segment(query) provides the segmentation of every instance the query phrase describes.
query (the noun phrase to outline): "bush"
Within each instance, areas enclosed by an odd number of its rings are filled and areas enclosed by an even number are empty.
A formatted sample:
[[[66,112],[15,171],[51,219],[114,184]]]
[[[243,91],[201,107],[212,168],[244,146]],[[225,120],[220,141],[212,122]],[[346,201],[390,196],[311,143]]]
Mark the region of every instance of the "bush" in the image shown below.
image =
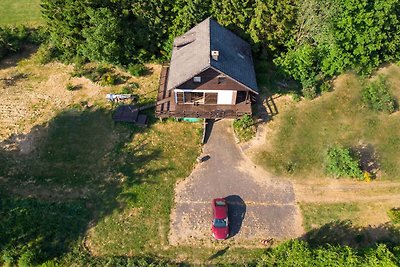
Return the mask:
[[[111,73],[107,73],[101,77],[100,84],[103,86],[110,86],[115,85],[117,81],[117,77],[113,74]]]
[[[350,177],[354,178],[363,179],[363,173],[360,167],[359,162],[359,158],[350,151],[350,149],[337,146],[335,146],[328,149],[327,154],[327,160],[326,167],[327,173],[336,177]]]
[[[317,93],[316,88],[315,86],[310,86],[312,87],[307,87],[302,89],[302,92],[305,98],[311,100],[316,98],[317,97]]]
[[[129,83],[129,84],[123,87],[120,93],[123,94],[132,94],[134,90],[135,89],[139,88],[139,84],[132,82],[134,83]]]
[[[0,27],[0,59],[10,54],[18,52],[21,48],[24,43],[39,44],[43,42],[47,39],[48,33],[43,27],[37,29],[31,28],[21,25],[17,27],[8,27],[6,26]]]
[[[293,102],[294,101],[295,102],[299,102],[301,99],[301,97],[299,93],[295,92],[291,94]]]
[[[396,104],[394,98],[390,92],[388,83],[385,77],[381,76],[378,76],[377,80],[372,82],[363,89],[362,94],[362,102],[366,105],[373,110],[378,111],[389,113],[394,113]]]
[[[70,83],[67,83],[66,88],[68,91],[74,91],[75,90],[75,86]]]
[[[46,64],[52,61],[53,58],[55,58],[55,48],[49,45],[41,45],[36,53],[34,57],[35,62],[42,65]]]
[[[390,219],[393,224],[400,224],[400,208],[393,208],[388,211],[388,215]]]
[[[234,130],[237,136],[241,142],[250,140],[254,136],[256,131],[255,130],[254,122],[253,118],[250,115],[246,114],[239,119],[235,119],[233,123]]]
[[[18,266],[21,267],[26,267],[33,266],[37,265],[34,263],[36,262],[38,257],[34,251],[28,249],[23,253],[21,255],[18,260]]]
[[[147,72],[147,68],[142,64],[132,64],[128,66],[128,72],[132,75],[136,77],[142,76]]]
[[[320,92],[323,93],[332,91],[332,87],[330,82],[328,81],[323,82],[320,86]]]

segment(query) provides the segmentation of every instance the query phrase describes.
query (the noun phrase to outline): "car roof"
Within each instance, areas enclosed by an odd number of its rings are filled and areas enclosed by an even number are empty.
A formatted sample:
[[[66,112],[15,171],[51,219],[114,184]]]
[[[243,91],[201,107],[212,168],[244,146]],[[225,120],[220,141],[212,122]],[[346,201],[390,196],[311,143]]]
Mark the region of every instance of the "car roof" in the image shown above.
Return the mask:
[[[214,217],[217,219],[225,219],[227,216],[227,207],[225,199],[221,198],[217,198],[219,199],[214,199],[213,201]],[[224,203],[224,205],[220,205],[223,203]]]

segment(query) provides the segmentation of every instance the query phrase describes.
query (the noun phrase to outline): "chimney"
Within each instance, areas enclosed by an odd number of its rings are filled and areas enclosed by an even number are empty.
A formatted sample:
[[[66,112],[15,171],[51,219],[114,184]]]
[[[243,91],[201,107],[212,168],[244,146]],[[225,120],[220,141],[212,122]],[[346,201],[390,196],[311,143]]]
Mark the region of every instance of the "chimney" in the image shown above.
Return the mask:
[[[211,55],[213,59],[213,60],[218,61],[219,53],[219,51],[213,50],[212,52],[211,50]]]

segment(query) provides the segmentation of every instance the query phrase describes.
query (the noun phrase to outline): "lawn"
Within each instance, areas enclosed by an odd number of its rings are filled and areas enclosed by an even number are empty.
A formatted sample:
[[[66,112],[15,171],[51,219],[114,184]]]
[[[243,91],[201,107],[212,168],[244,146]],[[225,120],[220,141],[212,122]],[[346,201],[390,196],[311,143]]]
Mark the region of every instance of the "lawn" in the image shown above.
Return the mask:
[[[19,24],[23,24],[36,25],[42,23],[40,8],[40,4],[41,0],[0,0],[0,25],[7,25],[11,24],[14,25]]]
[[[56,257],[65,265],[105,265],[113,260],[147,265],[148,259],[172,262],[202,262],[213,263],[224,262],[247,263],[259,257],[264,252],[260,249],[226,248],[223,244],[212,247],[199,248],[189,247],[171,247],[168,243],[169,219],[175,183],[189,175],[201,150],[202,125],[171,120],[160,122],[154,118],[153,111],[149,109],[150,125],[146,128],[138,128],[131,125],[114,123],[111,118],[113,106],[105,101],[106,93],[123,91],[124,84],[113,86],[101,86],[82,77],[71,77],[74,68],[57,62],[38,67],[34,57],[19,62],[16,66],[0,69],[0,78],[6,77],[9,83],[0,82],[0,99],[4,107],[0,112],[0,200],[0,232],[8,233],[0,236],[0,265],[5,263],[22,264],[32,259],[31,264],[37,264]],[[144,96],[138,99],[145,104],[155,97],[154,90],[158,84],[160,65],[149,65],[150,73],[140,78],[132,77],[126,83],[137,83],[133,93]],[[68,83],[76,86],[77,90],[67,91]],[[11,95],[6,94],[10,89],[15,93]]]
[[[383,180],[400,180],[400,140],[397,129],[400,122],[400,112],[389,115],[372,111],[362,104],[360,93],[365,80],[353,74],[346,74],[337,78],[334,83],[334,91],[325,94],[312,101],[306,100],[296,103],[292,101],[279,106],[280,112],[269,126],[271,131],[268,137],[266,148],[258,156],[258,162],[262,165],[280,175],[292,176],[298,179],[321,177],[326,177],[325,168],[326,151],[331,146],[338,144],[366,154],[364,155],[380,167],[376,177]],[[398,97],[400,95],[399,78],[400,67],[393,65],[380,71],[387,75],[390,82],[392,93]]]

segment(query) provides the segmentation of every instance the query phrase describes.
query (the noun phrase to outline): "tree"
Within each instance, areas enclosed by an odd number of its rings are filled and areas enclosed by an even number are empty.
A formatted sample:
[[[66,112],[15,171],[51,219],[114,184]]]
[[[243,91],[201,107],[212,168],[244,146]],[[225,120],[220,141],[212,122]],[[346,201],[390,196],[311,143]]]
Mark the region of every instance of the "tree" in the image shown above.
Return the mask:
[[[92,61],[108,62],[109,63],[118,64],[125,60],[123,55],[124,41],[124,32],[122,31],[123,27],[121,24],[121,19],[108,8],[102,8],[98,9],[88,9],[87,13],[90,19],[87,27],[83,29],[82,34],[83,38],[85,38],[85,42],[80,45],[80,50],[85,57]]]
[[[221,24],[227,27],[243,37],[247,35],[247,30],[249,26],[251,18],[253,15],[253,6],[256,0],[211,0],[211,12],[213,17]]]
[[[293,32],[296,20],[296,6],[294,0],[283,0],[279,1],[273,0],[255,0],[253,15],[251,18],[248,31],[254,44],[261,48],[267,49],[272,54],[283,49]]]

